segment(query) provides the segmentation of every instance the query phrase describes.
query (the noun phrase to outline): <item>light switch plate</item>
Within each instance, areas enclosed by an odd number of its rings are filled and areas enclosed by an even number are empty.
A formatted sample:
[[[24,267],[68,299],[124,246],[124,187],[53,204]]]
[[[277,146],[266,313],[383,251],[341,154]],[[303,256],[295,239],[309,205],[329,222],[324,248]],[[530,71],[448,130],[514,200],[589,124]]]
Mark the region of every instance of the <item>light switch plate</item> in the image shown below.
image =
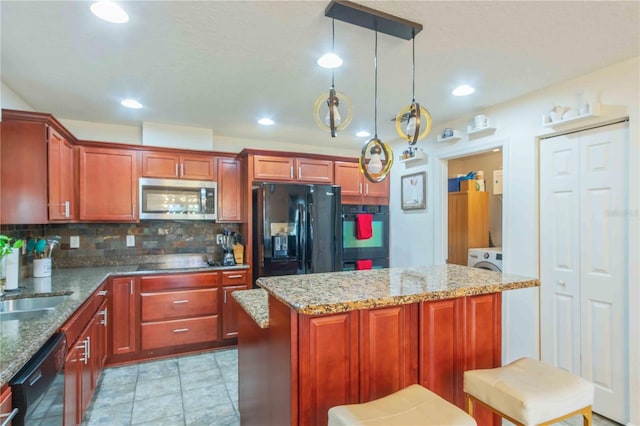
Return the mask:
[[[219,244],[223,244],[224,242],[224,235],[222,234],[217,234],[216,237],[216,243]]]
[[[72,249],[76,249],[80,247],[80,241],[79,236],[70,236],[70,248]]]
[[[126,246],[129,247],[135,247],[135,236],[133,235],[127,235],[126,238]]]

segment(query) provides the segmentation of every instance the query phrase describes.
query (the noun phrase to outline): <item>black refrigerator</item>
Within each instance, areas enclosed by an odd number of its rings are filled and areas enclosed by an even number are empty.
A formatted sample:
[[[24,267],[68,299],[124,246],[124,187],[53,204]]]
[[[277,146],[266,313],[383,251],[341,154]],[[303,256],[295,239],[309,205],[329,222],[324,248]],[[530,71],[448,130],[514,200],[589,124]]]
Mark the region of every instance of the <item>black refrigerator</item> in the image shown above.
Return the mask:
[[[253,238],[254,282],[259,277],[329,272],[342,270],[342,234],[341,211],[341,194],[339,186],[327,185],[263,183],[253,190]]]

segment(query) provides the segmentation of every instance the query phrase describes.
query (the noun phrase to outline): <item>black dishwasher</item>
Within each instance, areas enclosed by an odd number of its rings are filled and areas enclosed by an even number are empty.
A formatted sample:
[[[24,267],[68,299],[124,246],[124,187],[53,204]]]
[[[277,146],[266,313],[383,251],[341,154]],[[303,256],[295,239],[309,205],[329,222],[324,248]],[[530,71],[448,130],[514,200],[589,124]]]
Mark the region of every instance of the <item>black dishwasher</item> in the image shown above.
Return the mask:
[[[22,426],[41,422],[46,420],[46,424],[50,425],[63,424],[64,374],[63,370],[66,354],[66,339],[64,333],[58,333],[48,340],[45,344],[9,382],[12,392],[12,401],[13,407],[19,410],[12,422],[13,426]]]

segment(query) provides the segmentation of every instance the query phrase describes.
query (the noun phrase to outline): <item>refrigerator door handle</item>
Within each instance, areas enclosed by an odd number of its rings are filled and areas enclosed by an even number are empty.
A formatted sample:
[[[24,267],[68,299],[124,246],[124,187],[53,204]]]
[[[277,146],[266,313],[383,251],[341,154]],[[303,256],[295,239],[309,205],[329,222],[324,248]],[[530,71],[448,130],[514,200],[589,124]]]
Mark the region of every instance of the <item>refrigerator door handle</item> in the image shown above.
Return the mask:
[[[298,243],[298,269],[303,270],[304,266],[305,252],[305,237],[303,233],[305,229],[304,212],[304,207],[298,204],[298,231],[297,235]]]
[[[305,227],[305,241],[308,248],[305,251],[306,256],[305,258],[307,263],[306,268],[306,273],[313,273],[312,255],[313,245],[313,227],[314,227],[312,211],[313,204],[310,202],[308,202],[307,207],[307,212],[305,216],[306,220]]]

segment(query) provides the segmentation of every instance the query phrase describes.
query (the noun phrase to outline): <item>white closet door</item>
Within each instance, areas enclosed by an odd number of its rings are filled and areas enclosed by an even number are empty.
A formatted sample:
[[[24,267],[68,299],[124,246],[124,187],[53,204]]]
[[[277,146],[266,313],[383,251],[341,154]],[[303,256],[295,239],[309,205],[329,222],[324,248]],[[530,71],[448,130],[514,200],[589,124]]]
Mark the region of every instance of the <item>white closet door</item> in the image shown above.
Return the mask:
[[[541,141],[540,150],[540,177],[541,185],[540,214],[541,284],[541,340],[542,360],[578,375],[580,374],[580,303],[579,226],[579,158],[577,136],[567,135]]]
[[[622,423],[628,421],[628,364],[626,358],[628,336],[626,298],[628,284],[625,272],[627,262],[626,231],[628,189],[626,185],[626,158],[628,139],[627,123],[618,124],[543,140],[540,146],[540,202],[541,348],[543,361],[565,369],[592,381],[596,386],[594,411]]]
[[[625,161],[627,130],[624,123],[580,133],[580,204],[581,208],[580,231],[580,251],[582,327],[582,376],[593,382],[596,386],[594,410],[620,422],[626,422],[627,380],[626,358],[627,348],[626,318],[625,233],[627,197],[628,191],[625,186]]]

